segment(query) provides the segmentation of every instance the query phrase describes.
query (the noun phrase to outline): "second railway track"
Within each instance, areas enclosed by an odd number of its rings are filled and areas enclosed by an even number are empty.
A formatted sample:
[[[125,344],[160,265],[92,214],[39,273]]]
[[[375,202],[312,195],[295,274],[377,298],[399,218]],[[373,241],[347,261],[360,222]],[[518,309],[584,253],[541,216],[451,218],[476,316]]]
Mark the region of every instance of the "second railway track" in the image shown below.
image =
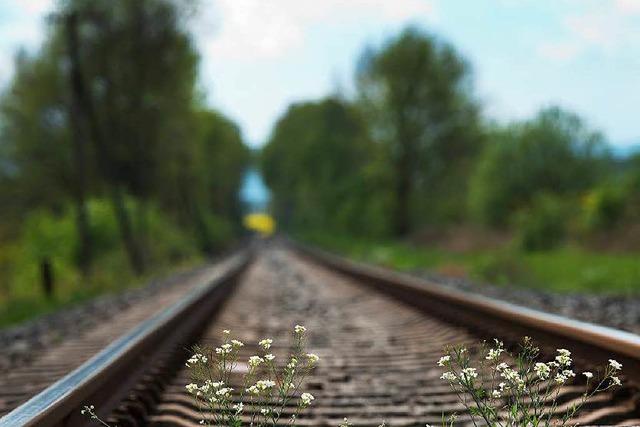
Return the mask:
[[[541,340],[544,349],[552,351],[559,341],[576,350],[578,369],[587,369],[597,360],[609,355],[622,359],[629,377],[624,388],[601,394],[574,420],[584,425],[640,425],[640,403],[636,387],[640,354],[640,340],[635,336],[564,320],[480,299],[467,300],[436,288],[427,290],[428,284],[381,270],[358,267],[333,257],[303,250],[298,252],[280,244],[260,249],[251,263],[243,262],[190,303],[175,311],[176,321],[165,320],[163,332],[138,337],[143,341],[137,351],[155,353],[142,359],[122,353],[109,364],[96,364],[103,385],[91,387],[91,378],[76,377],[76,388],[71,381],[66,398],[52,400],[55,410],[45,408],[47,401],[40,395],[0,420],[0,426],[27,425],[87,425],[78,415],[81,405],[93,403],[115,425],[197,426],[201,416],[183,386],[190,381],[183,365],[189,355],[186,348],[196,341],[216,345],[223,329],[231,329],[234,336],[246,343],[240,355],[244,358],[257,353],[256,342],[270,336],[277,344],[286,345],[292,325],[303,324],[309,329],[309,350],[319,354],[322,360],[305,387],[317,397],[314,403],[298,420],[299,425],[337,426],[345,416],[355,425],[379,425],[383,420],[392,426],[440,424],[442,414],[458,413],[461,426],[470,420],[442,379],[436,363],[446,344],[466,344],[472,351],[480,339],[497,337],[511,343],[525,333]],[[559,389],[560,400],[567,405],[580,398],[580,381]],[[185,319],[194,314],[191,327],[179,326]],[[274,353],[283,357],[288,348],[276,347]],[[180,337],[169,339],[178,329]]]

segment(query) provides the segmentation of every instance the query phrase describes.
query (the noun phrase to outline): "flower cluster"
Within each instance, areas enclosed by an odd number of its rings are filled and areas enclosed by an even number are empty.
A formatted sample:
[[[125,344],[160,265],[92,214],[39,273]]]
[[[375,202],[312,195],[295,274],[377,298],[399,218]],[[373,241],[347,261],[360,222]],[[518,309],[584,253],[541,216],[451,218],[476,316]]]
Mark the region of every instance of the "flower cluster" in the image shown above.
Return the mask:
[[[289,416],[289,424],[293,424],[300,411],[310,406],[316,397],[307,392],[299,393],[304,379],[319,361],[319,356],[304,351],[306,327],[297,324],[293,331],[293,350],[287,358],[281,358],[269,352],[274,344],[272,338],[265,338],[256,343],[262,354],[249,356],[246,360],[246,373],[242,375],[238,374],[238,366],[245,364],[240,361],[239,350],[246,345],[237,339],[231,339],[229,330],[223,330],[223,343],[214,349],[196,348],[186,364],[190,371],[193,381],[184,387],[196,400],[202,415],[201,425],[239,426],[246,422],[253,426],[276,425],[292,402],[296,402],[296,409]]]
[[[463,347],[448,348],[445,355],[438,360],[437,365],[447,370],[439,378],[448,382],[468,409],[472,418],[481,418],[483,423],[493,426],[527,425],[548,426],[555,423],[563,425],[570,421],[586,402],[595,394],[622,384],[618,375],[623,366],[612,358],[603,369],[600,381],[593,382],[594,374],[589,371],[581,372],[586,381],[585,391],[579,403],[571,405],[565,412],[559,413],[557,399],[562,385],[577,376],[572,367],[573,361],[569,350],[561,348],[552,360],[547,362],[539,361],[539,349],[533,345],[530,338],[525,337],[516,356],[506,351],[502,342],[495,340],[495,345],[489,349],[485,343],[483,349],[484,358],[480,359],[478,368],[471,366],[472,361],[468,351]]]

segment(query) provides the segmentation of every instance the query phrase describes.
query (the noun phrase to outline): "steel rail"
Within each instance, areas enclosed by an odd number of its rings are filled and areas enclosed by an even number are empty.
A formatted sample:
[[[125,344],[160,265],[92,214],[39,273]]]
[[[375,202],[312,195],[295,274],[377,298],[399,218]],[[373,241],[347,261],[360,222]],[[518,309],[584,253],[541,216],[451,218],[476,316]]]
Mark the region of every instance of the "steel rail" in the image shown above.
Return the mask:
[[[0,427],[35,426],[41,427],[56,426],[80,426],[89,424],[89,419],[80,415],[81,406],[100,401],[100,407],[96,409],[96,413],[107,415],[116,407],[122,398],[163,352],[197,332],[230,293],[234,284],[251,260],[252,254],[246,250],[231,257],[225,271],[211,282],[201,284],[180,300],[165,310],[144,321],[132,330],[112,343],[79,367],[2,418],[0,418]]]
[[[632,333],[519,306],[514,304],[449,288],[427,280],[381,267],[352,261],[328,252],[288,240],[289,245],[300,254],[325,266],[357,280],[382,292],[455,324],[481,331],[486,335],[493,337],[508,337],[515,341],[526,335],[549,347],[572,349],[577,359],[596,364],[606,363],[608,358],[613,358],[624,364],[624,375],[636,385],[640,384],[640,336]]]

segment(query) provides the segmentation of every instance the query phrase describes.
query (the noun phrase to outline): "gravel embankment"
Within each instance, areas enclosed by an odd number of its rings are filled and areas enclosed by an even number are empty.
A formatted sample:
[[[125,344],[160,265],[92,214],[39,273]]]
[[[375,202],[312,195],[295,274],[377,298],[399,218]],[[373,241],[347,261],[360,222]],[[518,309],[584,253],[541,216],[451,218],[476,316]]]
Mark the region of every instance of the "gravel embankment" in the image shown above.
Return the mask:
[[[62,309],[53,313],[41,316],[18,325],[0,329],[0,374],[15,367],[26,364],[40,353],[40,350],[60,343],[67,337],[76,336],[109,319],[140,301],[158,292],[158,290],[184,283],[186,278],[201,269],[197,268],[179,273],[167,278],[153,280],[143,287],[132,289],[116,294],[111,294],[98,297],[68,308]]]
[[[503,300],[526,307],[575,319],[612,327],[640,334],[640,296],[626,296],[586,294],[581,293],[567,294],[561,294],[544,291],[479,283],[468,280],[448,277],[428,272],[413,272],[413,274],[436,283],[463,291]]]

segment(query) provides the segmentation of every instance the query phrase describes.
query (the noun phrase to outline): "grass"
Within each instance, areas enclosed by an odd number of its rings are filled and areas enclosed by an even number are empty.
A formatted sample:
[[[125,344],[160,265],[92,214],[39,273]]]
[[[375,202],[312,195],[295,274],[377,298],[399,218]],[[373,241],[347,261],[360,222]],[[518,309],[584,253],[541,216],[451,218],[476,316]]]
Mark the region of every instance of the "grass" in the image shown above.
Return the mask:
[[[304,235],[303,240],[361,261],[370,262],[405,271],[429,270],[443,274],[469,278],[481,282],[486,282],[501,285],[509,285],[565,293],[578,292],[612,294],[640,294],[640,253],[613,254],[592,252],[576,247],[569,246],[542,252],[523,252],[510,247],[494,250],[475,251],[462,253],[447,251],[432,247],[418,247],[396,242],[378,242],[352,239],[345,237],[332,237],[324,235]]]
[[[130,289],[142,286],[152,280],[189,267],[201,262],[201,258],[193,257],[171,265],[157,265],[148,267],[149,273],[139,277],[134,276],[121,258],[117,256],[109,260],[105,260],[95,267],[92,276],[88,282],[78,275],[65,272],[57,278],[54,296],[50,299],[46,298],[44,294],[37,284],[37,276],[34,268],[33,280],[29,281],[31,285],[7,290],[0,292],[0,328],[5,327],[67,307],[75,305],[101,295],[118,293]]]

